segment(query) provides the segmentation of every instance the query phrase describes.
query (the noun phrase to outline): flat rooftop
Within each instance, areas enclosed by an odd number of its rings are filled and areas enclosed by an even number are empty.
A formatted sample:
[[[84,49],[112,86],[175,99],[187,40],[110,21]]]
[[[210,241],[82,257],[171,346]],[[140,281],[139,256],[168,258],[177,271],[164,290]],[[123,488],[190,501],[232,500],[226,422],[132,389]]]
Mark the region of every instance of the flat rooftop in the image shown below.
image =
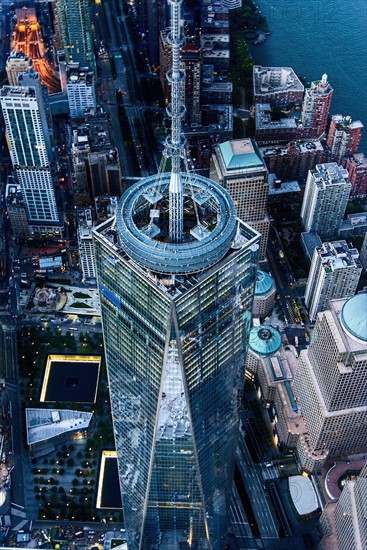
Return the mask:
[[[328,185],[346,183],[350,185],[348,177],[349,177],[347,170],[335,162],[328,163],[322,164],[317,164],[314,170],[311,170],[315,181],[316,185]]]
[[[294,142],[290,142],[292,145],[292,154],[294,154],[295,150],[300,154],[304,153],[321,152],[325,151],[325,147],[323,145],[320,140],[308,140],[301,142],[298,141]],[[264,157],[273,156],[273,155],[282,156],[289,154],[289,150],[288,146],[291,144],[286,145],[282,144],[273,144],[270,146],[263,146],[259,147],[260,151]]]
[[[268,189],[268,194],[273,196],[280,195],[288,193],[300,193],[301,189],[299,184],[297,180],[291,181],[282,181],[278,185],[279,180],[274,173],[270,173],[268,177],[269,188]]]
[[[279,120],[275,120],[271,118],[271,107],[269,103],[262,104],[256,104],[255,108],[256,130],[267,129],[279,128],[288,129],[296,129],[298,125],[295,119],[291,117],[287,118],[280,118]]]
[[[258,95],[288,91],[295,91],[304,92],[304,86],[297,76],[293,69],[289,67],[263,67],[259,65],[255,65],[253,68],[253,73],[254,95]]]

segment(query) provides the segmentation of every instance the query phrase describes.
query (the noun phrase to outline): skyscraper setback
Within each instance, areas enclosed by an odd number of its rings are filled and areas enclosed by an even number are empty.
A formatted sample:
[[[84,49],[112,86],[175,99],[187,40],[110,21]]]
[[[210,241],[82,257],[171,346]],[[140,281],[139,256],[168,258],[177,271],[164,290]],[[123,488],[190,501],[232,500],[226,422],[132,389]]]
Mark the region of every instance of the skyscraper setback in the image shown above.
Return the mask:
[[[96,259],[118,464],[129,550],[157,548],[172,550],[187,546],[220,550],[224,547],[231,495],[246,347],[249,333],[260,235],[237,218],[233,201],[224,189],[207,178],[181,170],[182,159],[186,158],[186,143],[181,131],[182,105],[180,101],[183,76],[180,70],[180,1],[171,0],[172,18],[172,70],[168,73],[172,100],[169,110],[172,120],[171,135],[166,138],[165,156],[171,158],[173,169],[140,180],[121,197],[114,219],[106,221],[94,230]]]

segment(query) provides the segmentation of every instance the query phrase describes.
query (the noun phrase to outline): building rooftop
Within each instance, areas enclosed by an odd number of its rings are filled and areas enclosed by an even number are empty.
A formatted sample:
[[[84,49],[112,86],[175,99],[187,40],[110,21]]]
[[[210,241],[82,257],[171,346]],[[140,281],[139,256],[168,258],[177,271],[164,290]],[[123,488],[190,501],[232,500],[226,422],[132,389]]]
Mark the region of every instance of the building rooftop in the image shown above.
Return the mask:
[[[270,146],[263,146],[259,147],[260,152],[264,157],[276,155],[282,156],[288,154],[289,154],[289,145],[292,145],[292,154],[296,151],[300,154],[305,153],[321,152],[325,151],[326,146],[319,140],[308,140],[306,141],[299,141],[291,142],[285,146],[284,144],[274,144]]]
[[[342,269],[349,267],[362,268],[359,259],[359,254],[357,249],[352,247],[344,240],[338,240],[340,241],[324,242],[321,247],[316,248],[324,268],[325,272],[333,272],[338,269]]]
[[[363,342],[367,342],[367,293],[364,292],[356,295],[345,302],[341,312],[341,323],[344,329],[352,336]]]
[[[229,104],[209,104],[202,107],[202,124],[190,125],[183,124],[184,135],[189,138],[194,136],[196,137],[202,134],[206,137],[208,133],[221,135],[224,139],[232,134],[233,122],[233,106]],[[204,120],[207,114],[208,121]],[[215,122],[212,121],[214,117]]]
[[[255,296],[259,296],[267,294],[273,287],[273,282],[272,278],[269,274],[264,271],[260,270],[258,270],[256,278],[255,292]]]
[[[80,67],[79,63],[69,63],[66,68],[66,72],[67,80],[68,84],[79,84],[83,83],[90,86],[93,82],[93,75],[92,71],[88,70],[88,68]]]
[[[310,479],[301,475],[296,476],[292,476],[288,478],[289,489],[293,503],[299,515],[302,516],[310,514],[320,508],[315,490]]]
[[[367,213],[363,212],[360,213],[348,214],[347,219],[342,221],[339,230],[339,235],[350,232],[354,234],[356,231],[364,233],[367,227]]]
[[[364,153],[355,153],[351,158],[350,156],[349,161],[353,163],[356,167],[357,169],[360,168],[367,169],[367,158]]]
[[[73,154],[85,154],[91,152],[103,151],[108,153],[114,150],[113,138],[111,133],[109,117],[104,114],[97,114],[95,115],[86,117],[85,122],[72,125],[72,150]]]
[[[279,195],[287,193],[300,193],[301,189],[299,184],[297,180],[291,181],[283,181],[278,179],[274,173],[270,173],[268,179],[269,186],[268,191],[268,195]]]
[[[33,87],[27,88],[29,87],[15,86],[3,86],[0,91],[0,96],[4,98],[10,98],[14,99],[25,98],[29,98],[36,99],[36,91]]]
[[[259,65],[255,65],[253,68],[253,74],[254,94],[257,95],[273,93],[284,91],[298,91],[302,92],[305,90],[303,85],[292,68],[288,67],[263,67]]]
[[[229,58],[230,54],[230,48],[229,50],[230,43],[228,34],[201,34],[201,50],[204,57],[211,56],[218,57],[222,57]]]
[[[258,167],[263,167],[264,163],[254,141],[249,139],[240,139],[236,140],[231,140],[220,144],[219,149],[224,163],[227,170],[234,170]]]
[[[347,129],[355,129],[362,128],[364,127],[363,123],[359,120],[355,121],[353,121],[351,117],[347,115],[348,116],[339,115],[341,114],[337,114],[332,116],[332,120],[337,124]]]
[[[21,187],[19,183],[8,183],[6,186],[5,195],[5,199],[7,207],[23,205],[24,204],[22,195],[21,191]],[[8,177],[11,178],[11,176]]]
[[[315,183],[320,187],[324,187],[325,185],[329,185],[345,183],[349,183],[348,177],[348,172],[344,167],[340,166],[335,162],[330,162],[332,163],[318,164],[316,165],[315,169],[311,170],[312,175],[313,174]]]
[[[276,329],[269,325],[253,327],[250,332],[249,343],[249,347],[252,351],[261,356],[269,356],[273,354],[280,349],[282,342],[280,333]]]
[[[228,82],[222,81],[213,80],[212,82],[208,83],[203,82],[202,89],[206,91],[210,90],[221,92],[232,92],[233,90],[233,86],[232,82]]]
[[[280,128],[284,129],[296,129],[298,125],[295,118],[291,117],[286,117],[275,120],[271,118],[271,107],[269,103],[262,104],[256,104],[255,108],[256,130]]]
[[[78,411],[59,409],[35,409],[27,408],[26,413],[27,439],[28,446],[47,440],[64,433],[79,430],[86,430],[89,426],[93,413]]]
[[[185,239],[180,245],[170,243],[164,232],[164,226],[159,220],[168,203],[168,188],[171,174],[167,172],[158,175],[142,179],[128,189],[120,200],[116,212],[117,240],[128,256],[154,272],[173,273],[192,273],[200,271],[219,261],[230,249],[235,238],[237,229],[236,211],[232,200],[223,188],[214,182],[201,176],[182,173],[181,178],[185,196],[187,196],[184,224]],[[203,215],[198,222],[193,207],[194,199]]]

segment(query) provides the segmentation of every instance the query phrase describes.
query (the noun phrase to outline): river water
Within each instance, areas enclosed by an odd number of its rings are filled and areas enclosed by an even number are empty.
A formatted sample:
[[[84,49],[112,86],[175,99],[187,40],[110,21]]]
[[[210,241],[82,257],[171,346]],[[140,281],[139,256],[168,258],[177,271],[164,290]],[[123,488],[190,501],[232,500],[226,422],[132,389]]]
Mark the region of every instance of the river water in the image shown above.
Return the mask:
[[[260,45],[249,45],[255,63],[265,66],[290,66],[309,81],[320,79],[323,73],[327,73],[328,79],[334,90],[330,114],[351,115],[354,120],[361,120],[365,126],[360,151],[367,155],[367,9],[366,0],[295,0],[257,0],[257,5],[266,18],[272,34]]]

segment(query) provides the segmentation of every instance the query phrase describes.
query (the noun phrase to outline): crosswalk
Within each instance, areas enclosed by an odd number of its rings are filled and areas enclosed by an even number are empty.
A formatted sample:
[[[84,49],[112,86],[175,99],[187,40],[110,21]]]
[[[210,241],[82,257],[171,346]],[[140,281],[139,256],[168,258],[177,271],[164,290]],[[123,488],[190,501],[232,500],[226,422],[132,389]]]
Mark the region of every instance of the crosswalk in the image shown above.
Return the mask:
[[[280,477],[279,471],[277,466],[273,465],[268,467],[265,464],[261,463],[260,465],[261,469],[261,473],[264,480],[264,481],[268,480],[277,479]]]

